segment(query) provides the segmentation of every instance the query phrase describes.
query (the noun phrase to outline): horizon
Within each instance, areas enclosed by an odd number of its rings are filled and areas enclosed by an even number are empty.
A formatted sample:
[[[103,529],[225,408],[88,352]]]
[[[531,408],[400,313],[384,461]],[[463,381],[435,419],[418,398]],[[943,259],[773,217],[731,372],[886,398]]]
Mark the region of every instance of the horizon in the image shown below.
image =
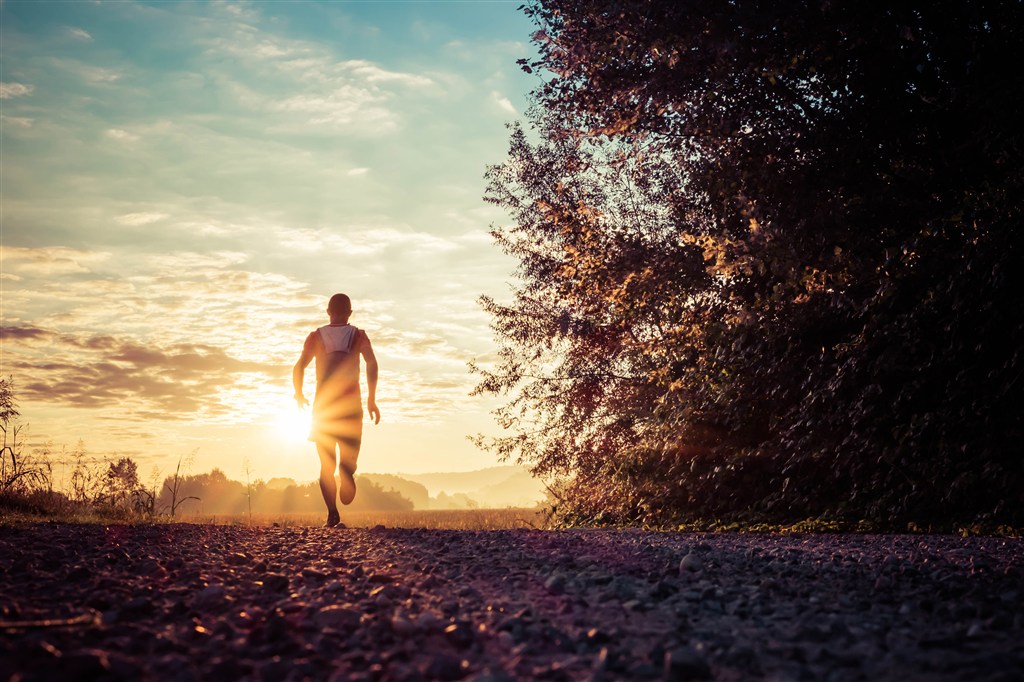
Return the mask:
[[[352,323],[367,330],[380,363],[380,425],[365,424],[360,470],[380,473],[470,471],[503,464],[467,440],[476,433],[494,433],[493,399],[472,398],[468,361],[488,364],[497,350],[478,296],[506,297],[515,265],[490,241],[489,227],[508,218],[483,200],[485,166],[503,161],[508,143],[506,124],[521,118],[533,80],[515,62],[530,55],[532,25],[513,3],[168,4],[137,2],[99,4],[7,1],[0,6],[2,21],[0,280],[3,332],[0,374],[12,377],[30,449],[52,444],[55,454],[83,440],[90,457],[137,460],[141,476],[173,473],[176,461],[197,450],[196,467],[242,477],[246,468],[263,478],[317,476],[318,460],[291,398],[290,372],[308,332],[325,323],[326,299],[340,291],[353,297]],[[305,391],[310,398],[314,378],[307,368]]]

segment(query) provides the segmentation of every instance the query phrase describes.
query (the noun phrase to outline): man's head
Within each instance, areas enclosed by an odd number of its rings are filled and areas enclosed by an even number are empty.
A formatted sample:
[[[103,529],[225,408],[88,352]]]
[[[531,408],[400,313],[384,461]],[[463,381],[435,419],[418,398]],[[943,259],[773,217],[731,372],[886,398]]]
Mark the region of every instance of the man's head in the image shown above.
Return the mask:
[[[350,316],[352,311],[350,297],[344,294],[339,293],[332,296],[329,301],[327,308],[328,315],[333,319],[337,318],[346,319]]]

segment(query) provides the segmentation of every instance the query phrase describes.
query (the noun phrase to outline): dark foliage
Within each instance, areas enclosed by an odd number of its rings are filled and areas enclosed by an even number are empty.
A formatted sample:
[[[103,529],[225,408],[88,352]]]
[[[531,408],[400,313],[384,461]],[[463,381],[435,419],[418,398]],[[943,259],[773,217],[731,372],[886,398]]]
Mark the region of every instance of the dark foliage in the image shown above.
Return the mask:
[[[498,365],[482,369],[479,391],[511,395],[498,418],[512,433],[491,443],[499,452],[565,478],[562,510],[570,520],[651,521],[714,516],[787,520],[815,516],[868,519],[894,527],[912,520],[1019,522],[1024,521],[1024,459],[1021,455],[1022,233],[1021,57],[1024,10],[1019,2],[904,3],[883,8],[836,2],[617,2],[544,0],[525,7],[538,26],[539,61],[521,63],[543,79],[534,93],[531,130],[513,129],[509,160],[489,170],[488,200],[509,210],[516,223],[494,233],[501,247],[519,260],[520,283],[509,306],[485,299],[502,347]]]

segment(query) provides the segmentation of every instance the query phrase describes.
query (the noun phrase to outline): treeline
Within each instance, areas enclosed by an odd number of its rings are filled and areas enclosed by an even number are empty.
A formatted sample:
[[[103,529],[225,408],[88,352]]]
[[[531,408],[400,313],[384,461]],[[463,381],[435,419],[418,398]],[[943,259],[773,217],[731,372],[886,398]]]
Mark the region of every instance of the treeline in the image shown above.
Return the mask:
[[[157,504],[158,508],[169,510],[178,502],[176,514],[227,515],[242,515],[250,512],[262,514],[307,513],[326,513],[318,482],[272,485],[260,479],[249,483],[229,479],[223,471],[215,468],[210,472],[165,479]],[[357,476],[358,493],[352,504],[344,509],[355,511],[411,511],[414,503],[394,490],[386,490],[366,477]]]
[[[0,474],[0,510],[17,511],[58,516],[88,516],[93,514],[113,518],[180,518],[192,516],[239,516],[250,514],[323,513],[325,508],[318,482],[272,485],[260,479],[247,483],[229,479],[224,472],[216,468],[206,473],[181,475],[180,471],[159,481],[141,481],[136,461],[127,457],[110,460],[97,460],[87,455],[80,444],[72,453],[72,468],[65,487],[55,486],[52,464],[39,453],[13,458],[14,465],[27,475],[11,477],[13,449],[5,449]],[[357,511],[412,511],[414,503],[395,490],[385,488],[371,479],[357,476],[358,496],[346,509]]]
[[[569,522],[652,522],[719,517],[789,521],[810,517],[865,519],[893,528],[915,521],[1024,523],[1024,459],[1021,455],[1024,328],[1022,317],[1022,99],[1023,79],[1011,75],[1024,39],[1024,5],[1018,2],[903,3],[879,8],[851,2],[607,2],[599,0],[538,0],[527,5],[540,58],[520,64],[539,79],[526,127],[513,126],[508,160],[488,170],[487,200],[510,212],[514,224],[493,231],[500,247],[518,260],[519,285],[510,304],[483,298],[501,346],[499,363],[481,368],[478,392],[510,396],[498,419],[511,433],[485,444],[543,474],[561,477],[559,512]]]
[[[179,460],[174,473],[161,479],[156,473],[147,481],[140,477],[137,463],[130,457],[102,460],[89,455],[82,440],[72,451],[62,450],[58,459],[68,467],[59,485],[55,479],[54,454],[49,444],[27,450],[24,444],[25,425],[21,422],[12,379],[0,377],[0,512],[24,512],[56,516],[85,516],[93,514],[115,518],[134,518],[179,517],[184,514],[223,515],[303,513],[321,513],[325,509],[318,482],[300,484],[290,480],[240,482],[230,479],[219,469],[200,474],[188,474],[196,453]],[[394,489],[388,489],[361,475],[358,479],[359,494],[347,509],[369,511],[411,511],[414,503]]]

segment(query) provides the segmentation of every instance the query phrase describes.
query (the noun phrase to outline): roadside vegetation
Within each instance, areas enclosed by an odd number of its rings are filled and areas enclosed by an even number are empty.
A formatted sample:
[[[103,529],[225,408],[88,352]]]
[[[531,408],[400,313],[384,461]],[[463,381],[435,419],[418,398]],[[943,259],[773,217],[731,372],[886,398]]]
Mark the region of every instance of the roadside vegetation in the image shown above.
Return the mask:
[[[173,473],[162,478],[156,470],[146,479],[141,478],[137,463],[130,457],[98,458],[91,455],[81,440],[74,449],[61,448],[58,453],[50,443],[26,450],[27,425],[21,421],[12,378],[0,379],[0,429],[3,439],[0,467],[0,524],[58,520],[76,523],[205,523],[223,525],[316,526],[323,525],[323,503],[317,482],[279,484],[257,480],[242,482],[231,480],[219,469],[193,475],[196,452],[180,457]],[[360,492],[352,506],[345,508],[344,521],[349,527],[409,527],[477,530],[537,527],[544,524],[544,514],[537,509],[456,509],[416,510],[412,501],[398,493],[375,480],[357,476]],[[70,463],[60,486],[55,475],[54,460]]]
[[[971,0],[951,6],[912,1],[870,12],[855,3],[710,2],[610,3],[599,0],[533,0],[525,5],[539,57],[520,64],[539,79],[525,123],[512,126],[508,157],[489,169],[486,199],[513,217],[493,231],[499,246],[519,263],[512,300],[482,299],[500,346],[498,362],[478,365],[478,393],[507,398],[496,417],[506,433],[480,443],[546,477],[557,477],[555,519],[562,524],[674,525],[721,518],[725,524],[793,524],[802,520],[890,529],[1024,524],[1024,418],[1024,323],[1020,303],[1024,265],[1022,129],[1017,120],[1024,100],[1024,80],[1003,78],[1024,39],[1024,4]]]

